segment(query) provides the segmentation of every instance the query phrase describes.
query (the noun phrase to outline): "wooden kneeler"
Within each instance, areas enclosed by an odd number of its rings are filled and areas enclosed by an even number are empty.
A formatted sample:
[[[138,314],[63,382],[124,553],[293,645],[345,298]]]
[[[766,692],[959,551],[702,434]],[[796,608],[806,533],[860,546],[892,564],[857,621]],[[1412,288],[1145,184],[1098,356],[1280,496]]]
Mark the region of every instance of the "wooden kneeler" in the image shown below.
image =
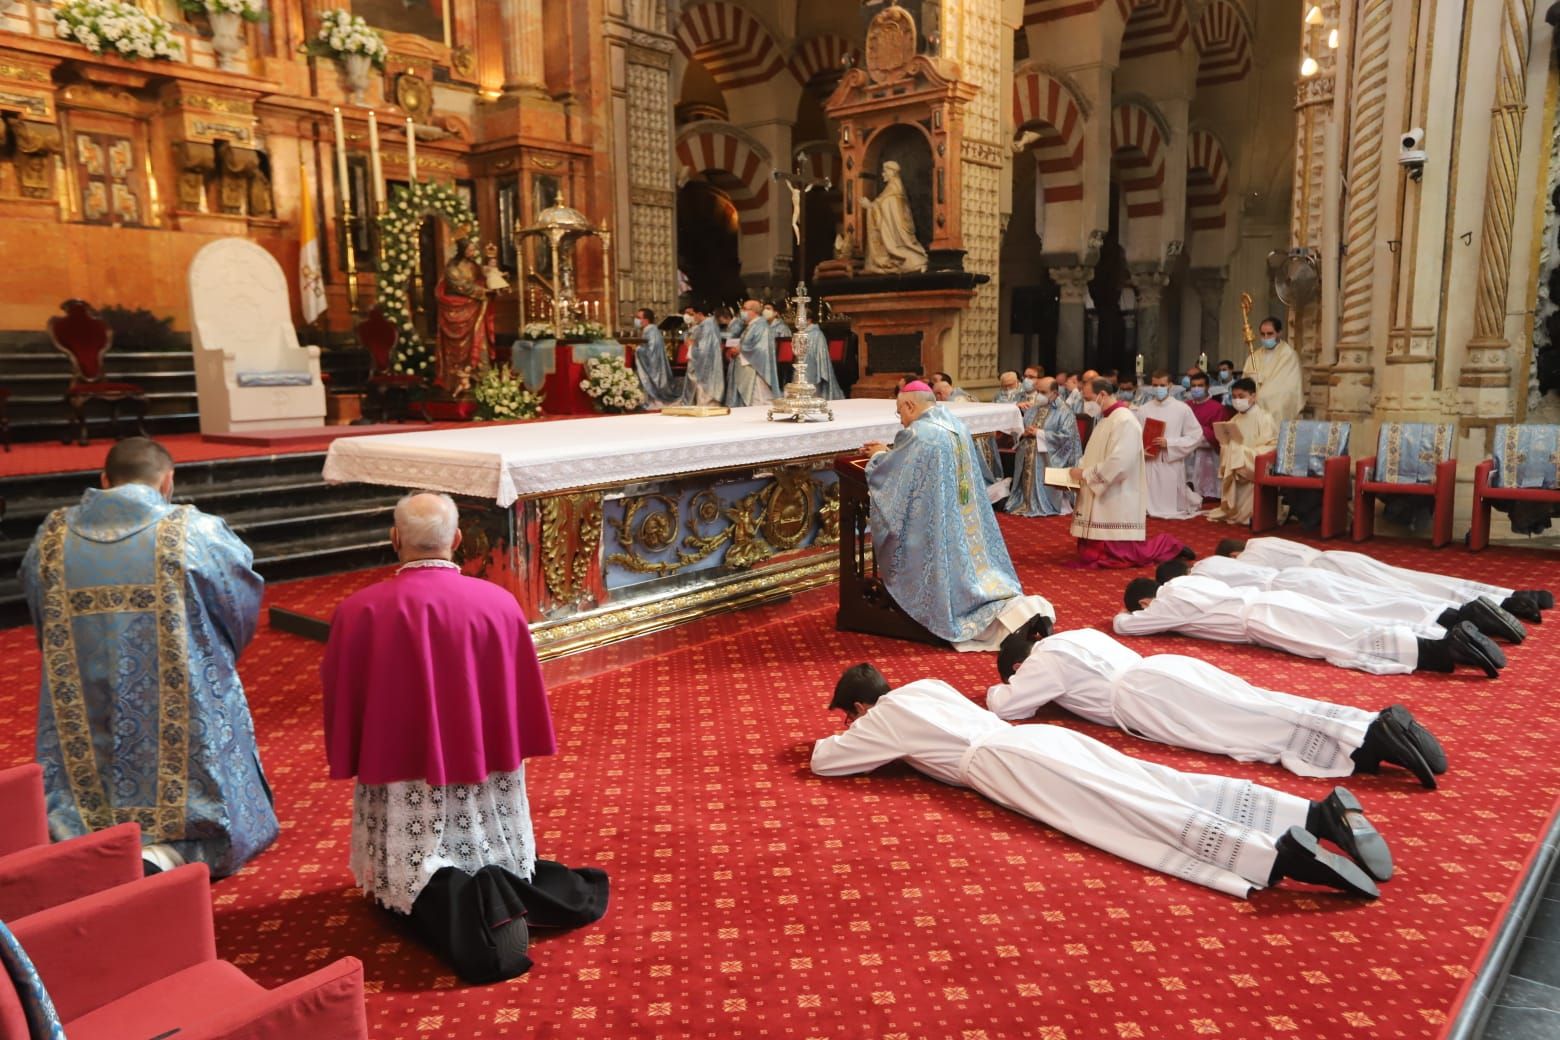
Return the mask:
[[[837,629],[925,643],[946,648],[948,643],[911,618],[893,599],[878,573],[875,557],[868,555],[870,502],[865,472],[868,457],[858,454],[836,456],[833,467],[839,479],[840,520],[839,567],[839,605],[836,622]]]

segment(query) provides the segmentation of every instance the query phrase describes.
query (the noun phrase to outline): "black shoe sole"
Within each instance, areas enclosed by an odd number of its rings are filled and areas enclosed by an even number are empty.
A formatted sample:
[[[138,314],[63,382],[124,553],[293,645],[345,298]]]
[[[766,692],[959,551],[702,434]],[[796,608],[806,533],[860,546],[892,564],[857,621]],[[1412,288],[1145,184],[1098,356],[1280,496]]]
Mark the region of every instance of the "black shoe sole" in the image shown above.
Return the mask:
[[[1394,866],[1390,851],[1384,839],[1365,816],[1363,808],[1356,797],[1346,788],[1338,786],[1322,804],[1334,832],[1324,835],[1337,845],[1363,870],[1376,882],[1386,882],[1393,876]],[[1368,829],[1364,833],[1357,832],[1348,825],[1349,813],[1356,813],[1366,822]]]
[[[1296,865],[1302,868],[1299,874],[1285,874],[1284,876],[1300,882],[1328,887],[1372,899],[1379,898],[1379,888],[1366,872],[1349,859],[1321,848],[1316,837],[1300,827],[1292,827],[1280,839],[1280,857],[1283,858],[1282,844],[1286,842],[1299,848],[1306,858],[1304,862]]]

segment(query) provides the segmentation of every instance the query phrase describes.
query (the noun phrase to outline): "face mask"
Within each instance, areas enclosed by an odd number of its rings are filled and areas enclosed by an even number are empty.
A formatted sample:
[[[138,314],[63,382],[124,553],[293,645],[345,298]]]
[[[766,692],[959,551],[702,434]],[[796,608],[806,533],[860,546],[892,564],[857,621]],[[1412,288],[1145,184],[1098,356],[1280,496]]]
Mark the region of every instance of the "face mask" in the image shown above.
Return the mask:
[[[1218,374],[1219,381],[1225,383],[1231,382],[1233,378],[1233,374],[1232,370],[1225,369],[1221,369]]]
[[[772,321],[776,316],[776,312],[771,309],[766,309],[763,313],[763,317],[767,320]]]
[[[1266,349],[1275,349],[1278,342],[1276,338],[1262,338],[1260,341],[1261,345]]]
[[[1190,376],[1183,376],[1180,381],[1183,388],[1190,388],[1191,384]]]
[[[685,324],[690,325],[690,326],[696,323],[694,315],[690,313],[683,316]]]
[[[1116,394],[1117,400],[1124,401],[1129,401],[1134,395],[1132,391],[1128,390],[1119,390]]]
[[[1250,398],[1238,398],[1231,401],[1231,406],[1238,412],[1243,413],[1247,412],[1253,403]]]
[[[1169,394],[1169,386],[1154,386],[1152,390],[1153,397],[1159,401],[1166,400]]]
[[[633,320],[634,326],[636,329],[643,328],[645,324],[644,319],[641,317],[636,316]]]
[[[1025,378],[1021,384],[1021,388],[1026,392],[1034,390],[1033,380],[1029,378]]]
[[[1194,386],[1189,389],[1189,394],[1193,400],[1201,400],[1207,397],[1207,389],[1201,386]]]
[[[1100,406],[1096,401],[1091,400],[1084,403],[1084,411],[1090,418],[1099,419],[1102,415],[1102,410]]]

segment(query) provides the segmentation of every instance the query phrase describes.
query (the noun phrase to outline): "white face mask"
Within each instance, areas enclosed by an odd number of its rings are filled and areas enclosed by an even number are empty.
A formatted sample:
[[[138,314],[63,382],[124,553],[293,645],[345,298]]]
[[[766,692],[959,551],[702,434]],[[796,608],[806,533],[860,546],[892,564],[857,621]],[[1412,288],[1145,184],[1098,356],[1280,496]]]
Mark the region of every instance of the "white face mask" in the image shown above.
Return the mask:
[[[633,320],[634,326],[636,329],[644,327],[645,323],[644,319],[639,316],[635,316]]]
[[[762,312],[765,319],[771,321],[776,317],[776,312],[772,309],[766,309]]]
[[[1102,415],[1102,410],[1099,404],[1095,400],[1090,400],[1084,403],[1084,411],[1090,418],[1099,419]]]
[[[1230,401],[1232,407],[1238,412],[1243,413],[1247,412],[1253,403],[1252,399],[1248,398],[1235,398]]]

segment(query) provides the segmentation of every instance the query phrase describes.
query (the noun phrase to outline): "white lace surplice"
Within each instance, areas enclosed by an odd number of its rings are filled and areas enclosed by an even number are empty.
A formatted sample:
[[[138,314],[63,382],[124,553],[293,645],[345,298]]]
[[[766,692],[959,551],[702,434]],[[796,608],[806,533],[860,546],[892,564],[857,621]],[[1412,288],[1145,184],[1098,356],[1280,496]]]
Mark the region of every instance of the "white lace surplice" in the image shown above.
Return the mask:
[[[483,783],[437,786],[421,781],[405,781],[382,785],[356,785],[350,867],[361,889],[389,909],[409,914],[414,901],[437,870],[450,865],[471,873],[489,865],[497,865],[528,881],[534,873],[535,846],[522,766],[513,772],[494,772]]]

